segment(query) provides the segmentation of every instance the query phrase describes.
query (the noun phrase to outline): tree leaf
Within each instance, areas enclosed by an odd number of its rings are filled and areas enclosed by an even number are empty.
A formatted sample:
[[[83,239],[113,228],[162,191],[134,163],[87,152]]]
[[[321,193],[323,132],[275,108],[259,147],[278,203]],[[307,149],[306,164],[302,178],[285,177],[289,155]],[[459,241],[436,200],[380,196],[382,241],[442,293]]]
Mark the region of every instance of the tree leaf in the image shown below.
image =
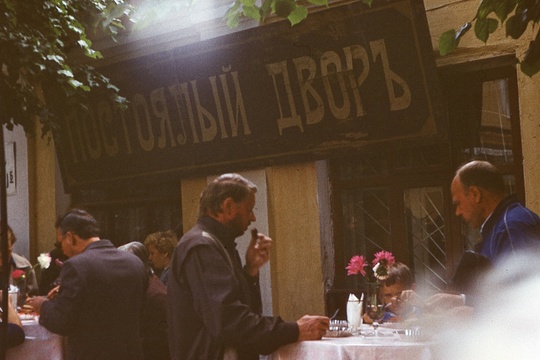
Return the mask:
[[[479,20],[478,19],[483,20],[487,18],[490,13],[494,11],[494,3],[497,1],[502,1],[500,0],[482,0],[477,10],[477,22]]]
[[[241,4],[239,0],[233,3],[233,4],[227,11],[225,15],[226,22],[228,27],[233,29],[237,27],[239,24],[241,14],[240,9]]]
[[[308,0],[309,3],[316,5],[328,5],[328,0]]]
[[[370,7],[372,6],[372,4],[373,0],[362,0],[362,2]]]
[[[228,13],[226,17],[226,22],[228,27],[233,29],[237,27],[239,25],[240,17],[241,16],[239,12],[234,13],[232,12],[230,13]]]
[[[506,35],[512,37],[513,39],[517,39],[522,36],[522,35],[525,31],[527,27],[528,21],[522,21],[524,20],[522,16],[517,14],[512,16],[506,21],[505,27],[506,25]]]
[[[459,28],[457,32],[453,29],[447,31],[440,36],[439,41],[439,51],[442,57],[453,51],[458,47],[461,37],[465,35],[470,29],[472,25],[469,21]]]
[[[501,22],[502,24],[507,18],[508,14],[512,12],[516,6],[518,0],[500,0],[495,2],[494,7],[494,11],[498,18]]]
[[[261,15],[259,10],[260,9],[254,6],[248,6],[244,5],[243,7],[243,11],[244,15],[248,17],[257,21],[258,21],[261,19]]]
[[[456,30],[455,32],[454,28],[443,33],[439,38],[438,45],[441,56],[444,56],[450,53],[456,49],[459,43],[459,37],[456,37]]]
[[[256,0],[240,0],[244,7],[254,7],[256,4]]]
[[[308,16],[308,11],[306,7],[302,6],[296,6],[293,10],[288,17],[288,19],[290,22],[292,26],[293,26],[299,23],[303,20]]]
[[[76,88],[74,89],[84,86],[82,85],[84,84],[79,81],[75,79],[72,78],[68,80],[68,83],[74,88]]]
[[[537,33],[535,40],[530,42],[529,47],[520,65],[521,71],[527,75],[531,77],[536,74],[540,71],[540,32]]]
[[[275,8],[274,10],[277,16],[284,18],[288,18],[288,17],[292,12],[296,6],[294,0],[276,0],[275,3]]]
[[[488,23],[488,28],[489,34],[490,34],[494,33],[497,29],[499,25],[499,21],[497,19],[491,18],[489,18],[487,19]]]
[[[273,1],[271,0],[264,0],[260,8],[261,18],[262,22],[263,21],[267,18],[267,16],[271,14],[272,10],[272,5]]]
[[[55,62],[61,65],[64,63],[64,58],[62,56],[58,55],[47,55],[47,59]]]
[[[478,39],[486,43],[489,37],[489,35],[495,31],[498,25],[498,20],[490,18],[483,19],[478,17],[475,22],[475,34]]]
[[[72,70],[63,69],[62,70],[58,70],[57,73],[61,75],[63,75],[70,78],[73,78],[74,75],[73,74],[71,71]]]

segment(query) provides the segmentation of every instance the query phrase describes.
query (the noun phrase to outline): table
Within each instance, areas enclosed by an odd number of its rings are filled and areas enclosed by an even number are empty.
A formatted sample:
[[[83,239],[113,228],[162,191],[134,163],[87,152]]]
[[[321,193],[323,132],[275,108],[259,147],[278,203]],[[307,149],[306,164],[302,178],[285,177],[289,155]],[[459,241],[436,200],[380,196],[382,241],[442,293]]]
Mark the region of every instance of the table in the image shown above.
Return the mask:
[[[64,360],[64,337],[50,332],[39,324],[38,319],[34,318],[35,319],[25,320],[22,321],[25,334],[25,340],[21,345],[8,349],[6,359],[9,360],[41,360],[45,359],[50,360]]]
[[[367,337],[362,335],[343,337],[335,337],[331,338],[325,337],[317,341],[308,341],[298,342],[281,347],[273,355],[273,360],[301,360],[322,359],[343,360],[347,359],[362,360],[394,360],[399,359],[422,360],[432,360],[434,357],[430,342],[415,342],[403,341],[401,337],[395,329],[381,328],[379,330],[380,336],[376,337],[371,336]],[[362,333],[366,333],[370,331],[370,327],[362,325]]]

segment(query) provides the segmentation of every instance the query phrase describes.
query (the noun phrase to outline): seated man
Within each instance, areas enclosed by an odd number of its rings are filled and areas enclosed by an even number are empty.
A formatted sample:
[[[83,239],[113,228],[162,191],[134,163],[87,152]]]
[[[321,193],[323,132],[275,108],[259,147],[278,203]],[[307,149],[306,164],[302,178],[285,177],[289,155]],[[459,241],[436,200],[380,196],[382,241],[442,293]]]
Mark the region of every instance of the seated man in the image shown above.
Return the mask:
[[[382,322],[392,322],[401,321],[409,317],[414,316],[414,307],[409,306],[401,301],[401,293],[407,290],[415,290],[416,285],[415,285],[412,273],[408,266],[400,262],[396,262],[389,266],[388,271],[388,276],[385,280],[381,282],[379,289],[379,298],[386,307],[386,311],[382,320]],[[363,317],[364,323],[371,324],[373,321],[366,312]]]

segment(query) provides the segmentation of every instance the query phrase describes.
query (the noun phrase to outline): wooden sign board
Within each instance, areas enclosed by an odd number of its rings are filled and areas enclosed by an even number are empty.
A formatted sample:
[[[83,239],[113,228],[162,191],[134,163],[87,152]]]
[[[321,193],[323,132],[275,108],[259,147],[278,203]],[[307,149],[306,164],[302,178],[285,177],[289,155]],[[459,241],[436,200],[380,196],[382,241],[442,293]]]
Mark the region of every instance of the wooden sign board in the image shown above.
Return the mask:
[[[419,0],[397,0],[370,8],[359,2],[310,14],[304,22],[292,28],[287,21],[248,30],[112,65],[101,69],[130,101],[129,108],[122,112],[106,99],[97,97],[89,114],[66,107],[57,148],[66,185],[70,188],[87,186],[98,183],[153,177],[212,173],[337,156],[366,145],[429,137],[440,133],[442,114],[437,87],[435,64],[423,2]]]

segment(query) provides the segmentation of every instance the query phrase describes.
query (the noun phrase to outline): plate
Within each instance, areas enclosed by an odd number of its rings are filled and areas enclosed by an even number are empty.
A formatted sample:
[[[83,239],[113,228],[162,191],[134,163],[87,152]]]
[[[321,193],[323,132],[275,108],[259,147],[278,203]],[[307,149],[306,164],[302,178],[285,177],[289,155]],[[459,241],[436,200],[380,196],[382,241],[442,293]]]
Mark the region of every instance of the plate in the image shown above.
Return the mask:
[[[345,330],[327,330],[327,331],[324,337],[334,338],[343,337],[347,337],[352,335],[353,334],[349,331]]]
[[[25,320],[33,320],[35,316],[34,314],[18,313],[19,317],[22,321]]]

